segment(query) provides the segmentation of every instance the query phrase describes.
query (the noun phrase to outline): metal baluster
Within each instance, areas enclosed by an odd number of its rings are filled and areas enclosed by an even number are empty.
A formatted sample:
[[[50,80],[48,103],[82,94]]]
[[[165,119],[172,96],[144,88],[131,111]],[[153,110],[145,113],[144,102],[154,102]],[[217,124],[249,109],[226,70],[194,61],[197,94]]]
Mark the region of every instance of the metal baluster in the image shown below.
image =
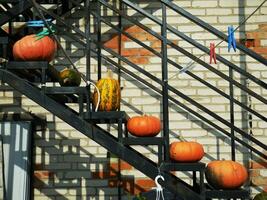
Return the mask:
[[[86,14],[85,21],[85,26],[86,44],[86,80],[89,81],[91,80],[91,43],[91,27],[90,22],[91,20],[90,15],[91,11],[90,0],[86,0],[85,5],[85,10]],[[86,96],[87,108],[86,106],[87,112],[91,113],[91,87],[89,84],[87,87],[87,92],[88,92]]]
[[[234,91],[233,84],[230,80],[229,84],[230,92],[230,114],[231,130],[231,157],[234,162],[236,158],[235,153],[235,140],[234,136],[235,138],[234,123],[234,101],[233,103],[234,95]],[[233,79],[233,69],[231,68],[229,68],[229,76],[232,81]]]
[[[97,53],[98,69],[98,80],[101,79],[101,63],[102,65],[101,60],[101,39],[102,41],[101,32],[101,5],[98,0],[97,3],[97,12],[98,16],[97,14],[97,20],[96,18],[97,22],[96,28],[97,34],[97,48],[98,46]]]
[[[169,161],[169,129],[168,102],[168,83],[167,54],[167,20],[166,9],[166,5],[162,3],[162,21],[161,34],[163,39],[162,40],[161,46],[162,56],[162,76],[163,86],[162,93],[163,113],[163,131],[165,148],[164,149],[164,160],[167,161],[165,160]]]

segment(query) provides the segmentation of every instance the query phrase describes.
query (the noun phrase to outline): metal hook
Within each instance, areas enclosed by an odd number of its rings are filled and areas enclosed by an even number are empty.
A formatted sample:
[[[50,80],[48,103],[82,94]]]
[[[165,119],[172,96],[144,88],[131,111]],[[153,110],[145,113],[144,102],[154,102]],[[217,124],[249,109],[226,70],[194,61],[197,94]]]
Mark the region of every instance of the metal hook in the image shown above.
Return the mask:
[[[162,188],[162,186],[158,183],[158,179],[163,179],[161,180],[165,181],[164,177],[161,175],[157,175],[154,180],[155,180],[156,185],[158,188]]]

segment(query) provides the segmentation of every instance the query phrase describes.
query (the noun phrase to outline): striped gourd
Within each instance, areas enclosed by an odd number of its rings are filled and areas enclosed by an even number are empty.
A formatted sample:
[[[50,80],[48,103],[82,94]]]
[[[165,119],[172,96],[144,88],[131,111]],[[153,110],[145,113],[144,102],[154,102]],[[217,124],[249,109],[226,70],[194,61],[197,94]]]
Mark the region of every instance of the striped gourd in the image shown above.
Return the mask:
[[[60,70],[59,77],[59,82],[61,86],[79,86],[81,82],[81,74],[77,71],[73,69],[66,68],[61,71]]]
[[[96,85],[99,90],[100,94],[100,101],[98,110],[101,111],[115,111],[119,108],[120,104],[120,100],[121,96],[120,86],[118,81],[112,78],[112,73],[109,69],[107,78],[103,78],[98,81]],[[95,89],[93,96],[93,105],[95,106],[97,105],[98,97],[97,91]]]

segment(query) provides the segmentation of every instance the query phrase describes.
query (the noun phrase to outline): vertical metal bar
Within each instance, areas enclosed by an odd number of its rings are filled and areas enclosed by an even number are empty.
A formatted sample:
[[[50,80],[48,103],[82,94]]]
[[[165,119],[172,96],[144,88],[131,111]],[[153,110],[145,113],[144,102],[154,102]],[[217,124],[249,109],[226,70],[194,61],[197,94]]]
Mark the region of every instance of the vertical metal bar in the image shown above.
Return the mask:
[[[91,46],[91,27],[90,12],[91,14],[90,0],[86,0],[85,5],[86,10],[85,25],[86,44],[86,80],[89,81],[91,80],[91,50],[90,52]],[[91,113],[91,92],[91,88],[89,84],[87,89],[88,95],[86,95],[87,101],[86,100],[87,105],[86,106],[87,112]]]
[[[162,77],[163,85],[162,94],[163,114],[163,126],[164,144],[165,148],[164,149],[164,159],[169,162],[169,128],[168,99],[168,83],[167,54],[167,23],[166,6],[163,2],[162,4],[162,22],[161,33],[163,38],[162,41],[161,45],[162,57]]]
[[[118,160],[119,164],[119,175],[118,180],[119,178],[118,193],[118,199],[121,200],[121,180],[121,161],[120,159]],[[121,32],[119,32],[118,39],[118,54],[121,55],[122,42],[121,39]],[[120,118],[119,122],[120,126],[119,124],[119,139],[121,143],[122,141],[122,136],[123,138],[122,131],[122,122]],[[122,17],[119,13],[118,20],[118,26],[121,31],[122,29]],[[118,79],[120,86],[121,84],[121,71],[119,67],[118,72]],[[123,10],[123,5],[121,0],[119,0],[119,10]],[[121,60],[122,59],[118,58],[118,63],[120,67],[121,64]],[[120,111],[120,107],[119,105],[119,109]]]
[[[118,156],[118,186],[117,184],[118,190],[118,200],[121,200],[121,191],[122,193],[121,184],[121,180],[122,182],[121,177],[121,160]],[[119,142],[122,143],[122,135],[123,133],[122,130],[123,132],[122,127],[123,123],[122,118],[119,118],[118,121],[118,134]]]
[[[158,160],[159,164],[161,164],[163,160],[162,159],[162,143],[158,144]]]
[[[98,69],[98,80],[101,79],[101,63],[102,65],[101,60],[102,62],[101,57],[101,39],[102,41],[101,32],[101,5],[99,1],[97,1],[97,14],[98,12],[97,19],[97,23],[96,27],[97,35],[97,41],[98,45],[97,43],[98,48],[97,53]]]
[[[121,55],[122,43],[122,36],[121,32],[119,32],[118,39],[118,54]],[[122,31],[123,28],[122,23],[122,17],[119,13],[118,21],[118,25],[120,30]],[[118,79],[120,86],[121,84],[121,71],[119,67],[118,69]],[[119,11],[120,9],[123,13],[124,9],[123,4],[121,0],[119,0]],[[121,60],[122,59],[118,58],[118,63],[120,67],[121,65]],[[120,111],[120,105],[118,110]]]
[[[207,199],[206,198],[205,195],[205,191],[204,176],[204,169],[202,169],[199,171],[200,179],[200,194],[203,200]]]
[[[83,103],[84,99],[84,97],[83,93],[79,93],[78,96],[79,110],[79,115],[82,116],[83,116],[83,112],[84,108],[83,110],[84,107]]]
[[[30,184],[30,199],[28,200],[33,200],[34,198],[34,169],[33,165],[34,161],[34,156],[33,151],[34,147],[33,136],[36,131],[36,128],[37,124],[33,122],[32,124],[33,128],[31,130],[31,134],[28,136],[30,137],[29,140],[30,144],[28,145],[30,145],[29,158],[29,174],[30,172],[29,176],[30,178],[29,182],[30,180],[29,186]]]
[[[234,129],[234,101],[233,103],[234,96],[234,92],[233,83],[231,82],[229,82],[230,96],[230,114],[231,130],[231,157],[234,162],[236,157],[235,154],[235,141],[234,136],[235,138]],[[233,79],[233,72],[232,68],[229,68],[229,77],[230,77],[232,81]]]

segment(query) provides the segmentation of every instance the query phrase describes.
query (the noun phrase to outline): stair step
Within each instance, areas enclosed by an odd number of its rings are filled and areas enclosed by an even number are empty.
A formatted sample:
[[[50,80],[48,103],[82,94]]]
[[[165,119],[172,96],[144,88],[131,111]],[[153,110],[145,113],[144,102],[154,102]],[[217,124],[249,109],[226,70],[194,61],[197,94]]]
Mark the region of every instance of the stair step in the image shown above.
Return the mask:
[[[85,87],[44,87],[43,90],[46,94],[86,94],[87,92],[87,88]]]
[[[48,62],[46,61],[9,61],[6,65],[7,69],[47,69],[48,67]]]
[[[125,111],[111,111],[107,112],[103,111],[100,111],[96,112],[85,112],[83,116],[85,118],[83,119],[89,120],[95,123],[117,123],[119,122],[126,123],[129,118],[129,117]]]
[[[146,199],[151,200],[156,199],[156,190],[150,190],[152,191],[143,192],[141,193],[141,197],[145,197]],[[184,198],[180,198],[176,196],[170,192],[164,189],[163,190],[164,199],[169,200],[181,200]],[[141,199],[136,197],[134,198],[133,199],[133,200],[137,200]]]
[[[128,145],[163,145],[164,143],[164,138],[156,137],[145,137],[141,138],[140,136],[140,138],[132,137],[122,138],[122,143]]]
[[[170,162],[165,162],[163,163],[162,164],[161,169],[168,171],[200,171],[204,172],[206,164],[201,162],[190,163],[186,163]]]
[[[224,198],[228,199],[233,198],[248,198],[249,196],[249,192],[243,189],[238,189],[240,190],[206,190],[206,198]]]

